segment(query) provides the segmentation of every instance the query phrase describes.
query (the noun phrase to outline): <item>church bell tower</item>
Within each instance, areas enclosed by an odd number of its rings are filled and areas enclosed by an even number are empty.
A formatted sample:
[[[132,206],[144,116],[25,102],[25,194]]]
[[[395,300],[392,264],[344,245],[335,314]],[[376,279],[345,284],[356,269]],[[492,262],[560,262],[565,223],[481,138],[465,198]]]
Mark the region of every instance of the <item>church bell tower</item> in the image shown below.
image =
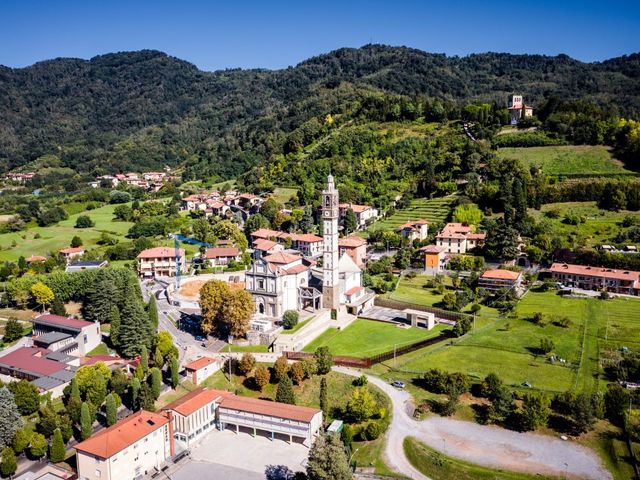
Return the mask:
[[[339,272],[338,268],[339,258],[338,235],[339,205],[339,196],[338,191],[335,187],[333,176],[329,174],[326,188],[322,193],[323,236],[324,240],[323,263],[323,307],[338,311],[340,302],[339,279]]]

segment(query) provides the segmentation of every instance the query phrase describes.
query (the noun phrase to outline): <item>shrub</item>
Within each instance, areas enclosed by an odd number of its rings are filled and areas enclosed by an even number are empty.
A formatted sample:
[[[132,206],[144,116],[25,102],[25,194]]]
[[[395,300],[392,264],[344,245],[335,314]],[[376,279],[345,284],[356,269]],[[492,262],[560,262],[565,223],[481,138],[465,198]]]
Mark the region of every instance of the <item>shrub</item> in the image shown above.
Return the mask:
[[[289,330],[294,328],[298,323],[299,319],[299,315],[297,311],[293,310],[288,310],[284,312],[283,319],[283,326],[285,330]]]
[[[353,383],[354,386],[360,387],[364,386],[368,384],[368,379],[366,375],[361,375],[361,376],[354,380]]]
[[[381,428],[378,422],[372,421],[367,424],[367,425],[363,432],[365,440],[375,440],[380,436],[381,432]]]
[[[87,215],[80,215],[77,219],[75,224],[75,228],[91,228],[91,227],[95,226],[95,222]]]
[[[547,337],[540,339],[540,343],[539,350],[541,353],[546,354],[550,353],[555,347],[553,340]]]

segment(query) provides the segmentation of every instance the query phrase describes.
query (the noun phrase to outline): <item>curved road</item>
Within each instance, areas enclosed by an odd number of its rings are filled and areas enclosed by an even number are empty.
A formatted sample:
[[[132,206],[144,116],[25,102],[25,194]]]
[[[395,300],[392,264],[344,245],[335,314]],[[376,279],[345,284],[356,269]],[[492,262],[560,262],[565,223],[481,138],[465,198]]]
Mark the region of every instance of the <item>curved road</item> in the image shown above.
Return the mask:
[[[596,454],[587,448],[572,442],[538,434],[514,432],[497,427],[487,426],[442,417],[432,416],[423,421],[417,421],[412,418],[413,408],[412,397],[405,391],[396,389],[383,380],[367,374],[370,382],[380,388],[391,398],[393,416],[387,435],[385,450],[385,460],[389,467],[414,479],[431,480],[411,465],[404,454],[403,441],[405,437],[412,436],[444,454],[470,462],[492,468],[536,473],[562,477],[599,480],[612,479],[611,474],[604,468]],[[357,377],[363,375],[359,371],[342,367],[333,367],[338,372]]]

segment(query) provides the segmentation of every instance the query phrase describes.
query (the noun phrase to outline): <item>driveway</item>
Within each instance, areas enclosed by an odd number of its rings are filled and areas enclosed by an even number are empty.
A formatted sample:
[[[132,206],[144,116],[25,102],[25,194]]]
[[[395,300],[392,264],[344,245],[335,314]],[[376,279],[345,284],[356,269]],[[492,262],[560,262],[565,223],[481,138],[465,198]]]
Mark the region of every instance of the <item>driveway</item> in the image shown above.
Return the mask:
[[[393,419],[387,434],[387,442],[385,448],[385,460],[391,469],[415,479],[429,479],[412,466],[405,457],[402,443],[405,437],[412,436],[442,453],[473,463],[493,468],[543,474],[552,476],[599,480],[612,478],[610,473],[604,468],[596,454],[585,447],[574,443],[547,436],[529,433],[520,433],[493,426],[483,426],[478,424],[441,417],[432,416],[423,421],[417,421],[412,418],[413,406],[411,397],[406,391],[398,390],[379,378],[372,376],[368,376],[370,382],[383,390],[391,399],[393,407]],[[362,372],[342,367],[334,367],[335,371],[358,377]]]

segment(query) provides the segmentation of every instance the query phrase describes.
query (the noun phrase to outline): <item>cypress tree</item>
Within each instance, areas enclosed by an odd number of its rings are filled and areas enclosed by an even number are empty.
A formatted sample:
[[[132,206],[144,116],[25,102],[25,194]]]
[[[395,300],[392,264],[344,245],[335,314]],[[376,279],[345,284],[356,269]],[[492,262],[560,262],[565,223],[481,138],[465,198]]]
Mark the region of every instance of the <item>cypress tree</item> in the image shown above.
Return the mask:
[[[323,415],[327,415],[328,406],[327,397],[327,386],[326,377],[322,377],[320,384],[320,392],[319,397],[320,408],[323,412]]]
[[[65,446],[63,440],[61,431],[58,427],[54,430],[52,443],[50,449],[50,460],[54,463],[61,462],[65,460],[66,452]]]
[[[162,380],[162,376],[161,371],[155,367],[150,369],[151,387],[151,392],[155,401],[160,395],[161,386]]]
[[[142,367],[144,374],[146,375],[149,370],[149,358],[148,351],[146,347],[146,345],[142,345],[141,349],[140,358],[140,363]]]
[[[80,422],[81,432],[81,439],[85,440],[91,436],[92,430],[92,423],[90,415],[89,408],[87,402],[83,402],[81,409]]]
[[[117,419],[117,407],[115,399],[112,393],[109,393],[106,398],[106,418],[107,426],[110,426],[116,423]]]
[[[289,376],[285,375],[278,384],[276,394],[275,400],[278,402],[290,404],[295,405],[295,396],[293,390],[293,385],[291,380]]]
[[[156,347],[153,357],[153,363],[157,368],[162,369],[162,368],[164,364],[164,358],[162,354],[162,353],[158,347]]]
[[[121,320],[120,316],[120,312],[117,305],[113,305],[111,308],[110,321],[110,337],[111,345],[115,348],[119,347],[119,335]]]
[[[155,411],[155,401],[153,397],[153,393],[150,386],[146,383],[141,385],[139,396],[138,398],[139,402],[139,409],[149,411]]]
[[[131,388],[131,396],[132,404],[131,406],[134,411],[138,410],[138,399],[141,387],[141,384],[139,379],[135,377],[134,377],[132,381]]]
[[[121,319],[118,336],[118,342],[120,350],[126,357],[132,357],[141,353],[142,345],[149,346],[153,339],[149,319],[135,290],[131,289],[126,293],[120,315]]]
[[[171,382],[172,386],[174,389],[178,386],[179,382],[179,366],[178,361],[176,357],[172,357],[171,362],[170,372],[171,374]]]
[[[17,468],[17,464],[16,457],[14,451],[9,447],[7,447],[2,450],[2,457],[0,465],[0,471],[3,477],[12,475],[16,472]]]
[[[152,294],[148,303],[148,309],[149,319],[154,329],[157,329],[159,320],[158,319],[157,302],[155,296]]]

